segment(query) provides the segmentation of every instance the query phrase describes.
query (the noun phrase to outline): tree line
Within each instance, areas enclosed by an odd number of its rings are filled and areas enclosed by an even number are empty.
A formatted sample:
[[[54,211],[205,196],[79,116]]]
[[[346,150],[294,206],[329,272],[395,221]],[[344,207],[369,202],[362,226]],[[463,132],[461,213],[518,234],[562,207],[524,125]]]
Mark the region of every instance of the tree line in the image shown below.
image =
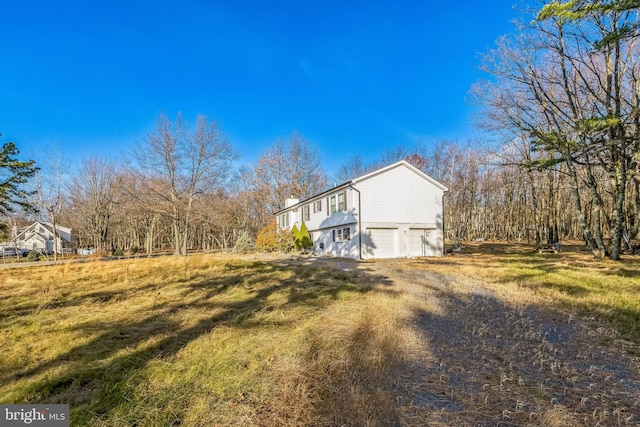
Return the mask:
[[[640,75],[638,37],[640,31],[637,0],[598,1],[553,2],[543,5],[537,12],[534,20],[522,22],[514,36],[502,39],[496,48],[484,57],[484,68],[494,77],[492,81],[477,85],[475,92],[476,98],[485,108],[485,126],[502,135],[507,162],[519,166],[519,170],[530,175],[529,181],[535,230],[545,227],[544,217],[557,193],[555,187],[562,185],[567,187],[566,197],[560,200],[563,216],[571,216],[594,255],[618,259],[625,243],[631,238],[640,238],[639,204],[640,156]],[[535,178],[543,174],[549,184],[545,187],[537,187]]]
[[[200,115],[192,126],[179,115],[174,120],[163,115],[130,156],[118,162],[97,158],[85,159],[64,186],[55,166],[46,168],[50,178],[43,179],[33,162],[17,162],[15,144],[7,143],[0,155],[0,170],[5,176],[0,191],[0,213],[12,222],[12,206],[22,213],[33,203],[50,219],[75,228],[81,244],[107,251],[117,248],[149,251],[170,249],[180,256],[190,249],[233,248],[238,241],[254,241],[259,231],[273,221],[273,213],[283,208],[286,197],[307,198],[328,188],[330,182],[338,184],[403,158],[450,188],[445,200],[445,234],[452,244],[479,238],[526,241],[538,247],[568,239],[583,240],[595,255],[618,259],[624,250],[636,248],[640,239],[640,86],[638,1],[576,1],[546,3],[534,11],[534,19],[520,21],[514,33],[499,40],[496,48],[484,54],[482,66],[491,78],[472,87],[473,98],[481,108],[479,124],[491,136],[466,142],[450,141],[389,149],[371,163],[357,156],[350,158],[330,178],[323,169],[317,148],[295,132],[267,148],[253,165],[233,169],[236,151],[221,133],[217,124]],[[35,188],[23,187],[31,177],[36,179]]]

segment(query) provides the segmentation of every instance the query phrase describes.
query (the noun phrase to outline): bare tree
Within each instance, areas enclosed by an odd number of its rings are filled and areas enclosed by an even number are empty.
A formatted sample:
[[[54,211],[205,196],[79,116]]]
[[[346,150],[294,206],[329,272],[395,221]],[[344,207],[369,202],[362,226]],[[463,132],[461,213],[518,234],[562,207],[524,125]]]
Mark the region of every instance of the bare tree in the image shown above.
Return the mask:
[[[302,199],[310,197],[326,188],[327,182],[326,176],[322,169],[320,157],[316,148],[294,131],[289,140],[285,141],[278,140],[261,155],[252,169],[245,170],[244,179],[248,180],[248,185],[257,197],[262,197],[267,213],[272,213],[284,208],[285,199],[293,196]]]
[[[502,41],[498,48],[486,56],[485,68],[496,77],[496,83],[483,85],[475,92],[487,108],[488,117],[501,127],[511,130],[515,138],[522,136],[529,139],[535,150],[545,154],[530,164],[540,169],[561,167],[569,180],[575,215],[586,241],[597,256],[607,254],[613,259],[619,259],[625,218],[625,204],[630,167],[634,160],[633,148],[639,143],[632,138],[637,134],[637,83],[638,58],[636,42],[638,26],[637,3],[616,1],[604,3],[586,2],[550,3],[542,8],[535,21],[521,26],[519,35]],[[605,247],[601,225],[601,215],[606,216],[610,235],[610,247]],[[585,195],[579,189],[586,186],[590,211],[585,212]],[[605,171],[609,179],[604,183],[597,179],[600,170]]]
[[[36,193],[39,205],[47,215],[52,227],[53,252],[54,260],[58,260],[58,254],[59,246],[63,246],[59,243],[58,219],[61,214],[66,202],[64,191],[64,167],[66,167],[61,148],[57,147],[46,154],[45,160],[40,163],[44,166],[36,173],[35,179],[36,187]]]
[[[372,170],[371,165],[366,165],[360,156],[353,156],[348,159],[346,163],[340,166],[337,170],[335,174],[335,178],[337,182],[341,183],[346,182],[353,179],[363,175]]]
[[[154,195],[162,202],[148,207],[170,219],[172,226],[172,237],[175,255],[185,256],[187,252],[191,215],[195,197],[203,192],[220,187],[229,171],[229,162],[236,156],[227,140],[221,135],[220,130],[215,121],[208,121],[204,115],[197,116],[195,127],[191,132],[179,113],[174,122],[162,114],[156,122],[154,130],[148,134],[143,143],[133,154],[137,167],[133,173],[142,180],[148,192]]]
[[[111,224],[117,194],[116,189],[117,174],[114,163],[93,156],[80,164],[73,180],[69,185],[70,199],[79,222],[83,230],[90,238],[92,245],[99,251],[106,251],[108,244],[109,228]]]

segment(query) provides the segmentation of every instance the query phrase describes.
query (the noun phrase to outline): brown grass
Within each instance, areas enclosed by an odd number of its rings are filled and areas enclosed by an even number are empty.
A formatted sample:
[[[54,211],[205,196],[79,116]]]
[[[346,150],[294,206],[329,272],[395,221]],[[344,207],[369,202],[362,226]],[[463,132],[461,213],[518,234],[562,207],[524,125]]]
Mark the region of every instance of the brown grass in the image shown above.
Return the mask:
[[[46,267],[0,270],[0,328],[5,344],[0,349],[0,403],[70,403],[73,425],[121,426],[126,425],[392,426],[503,425],[557,426],[588,425],[633,425],[639,421],[640,388],[638,337],[640,264],[629,258],[621,262],[595,261],[579,250],[540,255],[523,245],[479,244],[466,247],[461,255],[442,258],[361,263],[211,254],[184,258],[132,259],[106,262],[67,263]]]
[[[388,425],[398,421],[391,380],[404,365],[411,345],[410,304],[397,294],[397,289],[385,279],[307,266],[287,266],[259,260],[217,255],[200,255],[188,258],[136,259],[9,270],[9,275],[0,288],[1,331],[8,344],[0,348],[0,401],[4,403],[43,402],[71,404],[73,425]]]
[[[425,345],[429,350],[431,361],[413,371],[413,379],[408,381],[412,404],[401,406],[405,425],[422,425],[427,418],[433,426],[461,425],[555,426],[568,425],[632,426],[640,423],[640,360],[637,356],[639,339],[636,326],[640,315],[640,267],[632,256],[618,263],[606,260],[594,261],[589,253],[575,250],[554,254],[538,254],[526,245],[494,244],[467,245],[463,254],[444,258],[384,262],[384,267],[408,283],[422,284],[423,292],[437,298],[441,305],[440,313],[417,312],[416,321],[423,333]]]

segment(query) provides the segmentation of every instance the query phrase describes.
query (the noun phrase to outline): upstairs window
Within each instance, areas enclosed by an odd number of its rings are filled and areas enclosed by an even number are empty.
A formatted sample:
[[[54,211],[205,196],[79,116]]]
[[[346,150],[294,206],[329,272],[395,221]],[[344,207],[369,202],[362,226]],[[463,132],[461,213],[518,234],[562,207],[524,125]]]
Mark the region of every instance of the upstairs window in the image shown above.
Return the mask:
[[[346,211],[346,193],[344,192],[342,192],[337,195],[337,207],[338,211]]]
[[[346,196],[346,190],[337,194],[327,197],[327,215],[329,215],[339,211],[347,211]]]
[[[305,221],[309,221],[310,217],[310,207],[311,206],[307,205],[302,208],[302,220]]]
[[[278,224],[280,228],[288,228],[289,224],[289,217],[288,213],[284,213],[278,217]]]

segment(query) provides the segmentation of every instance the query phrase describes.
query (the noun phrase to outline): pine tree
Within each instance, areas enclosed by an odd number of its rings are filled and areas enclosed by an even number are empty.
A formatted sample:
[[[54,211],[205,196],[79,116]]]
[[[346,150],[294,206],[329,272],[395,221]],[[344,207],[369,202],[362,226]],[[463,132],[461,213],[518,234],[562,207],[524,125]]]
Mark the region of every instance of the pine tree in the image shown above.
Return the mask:
[[[28,201],[28,196],[32,194],[23,188],[22,184],[25,184],[29,178],[33,177],[38,169],[33,160],[25,161],[20,161],[15,157],[19,154],[19,150],[13,142],[6,142],[0,150],[0,214],[5,214],[13,212],[15,205],[27,210],[34,210],[33,204]]]

